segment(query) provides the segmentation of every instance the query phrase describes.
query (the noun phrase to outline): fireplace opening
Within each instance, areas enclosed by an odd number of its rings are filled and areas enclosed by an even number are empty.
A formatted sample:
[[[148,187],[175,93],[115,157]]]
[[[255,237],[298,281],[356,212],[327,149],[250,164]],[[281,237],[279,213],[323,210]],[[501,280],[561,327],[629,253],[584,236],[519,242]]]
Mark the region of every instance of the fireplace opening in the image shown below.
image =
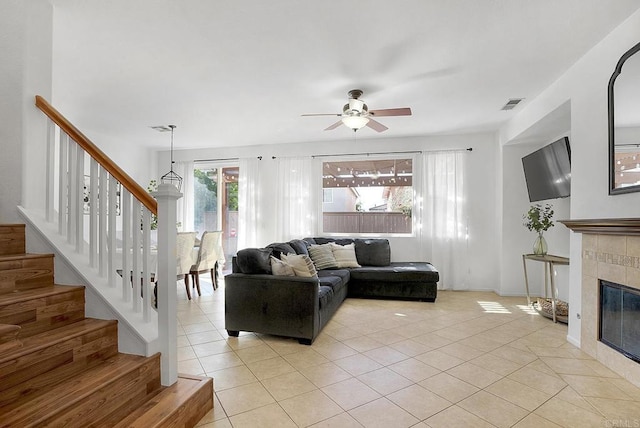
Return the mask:
[[[600,280],[599,331],[599,340],[636,362],[640,362],[640,291],[620,284],[613,283],[608,281]]]

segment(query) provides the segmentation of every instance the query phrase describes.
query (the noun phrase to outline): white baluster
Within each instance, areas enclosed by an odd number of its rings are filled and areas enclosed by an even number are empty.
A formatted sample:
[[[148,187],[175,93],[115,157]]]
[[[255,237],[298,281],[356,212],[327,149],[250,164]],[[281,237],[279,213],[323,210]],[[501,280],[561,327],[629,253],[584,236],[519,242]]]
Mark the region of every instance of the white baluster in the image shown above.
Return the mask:
[[[76,145],[76,191],[75,198],[77,202],[76,207],[76,217],[74,243],[75,241],[75,251],[82,254],[84,246],[84,188],[85,184],[84,175],[84,166],[85,152],[81,147]]]
[[[98,163],[91,157],[90,162],[89,191],[89,245],[90,267],[96,267],[98,263],[98,243],[97,239],[98,235],[97,225],[98,221],[98,184],[99,179],[98,174]]]
[[[122,240],[122,267],[123,271],[122,292],[122,299],[129,302],[131,297],[130,284],[132,272],[130,263],[132,250],[130,236],[131,238],[131,196],[128,190],[123,188],[121,192],[122,194],[122,221],[123,225]]]
[[[46,151],[47,155],[46,168],[46,181],[45,204],[45,214],[47,222],[52,222],[54,215],[54,201],[55,179],[55,124],[49,119],[47,119],[47,147]]]
[[[142,261],[143,265],[142,270],[142,283],[143,281],[142,289],[144,290],[143,307],[143,318],[145,322],[149,322],[149,317],[154,297],[153,290],[153,285],[150,280],[151,274],[151,269],[155,269],[155,267],[150,266],[149,260],[150,254],[150,217],[151,219],[150,211],[145,207],[143,207],[142,220],[142,232],[143,230],[142,243],[143,256]]]
[[[73,240],[75,236],[75,229],[77,222],[77,210],[76,208],[78,201],[76,197],[77,193],[77,181],[76,177],[77,173],[76,164],[76,157],[77,145],[70,140],[68,147],[68,189],[66,205],[67,215],[67,232],[66,236],[68,244],[74,244]]]
[[[141,203],[135,198],[133,198],[131,217],[132,219],[133,252],[132,263],[133,278],[132,291],[132,308],[136,313],[140,311],[141,295],[140,291],[141,281],[141,253],[141,233],[140,229],[141,225]]]
[[[108,247],[109,254],[108,263],[108,281],[110,287],[116,287],[115,270],[116,244],[116,216],[117,194],[116,196],[117,188],[117,181],[109,173],[108,178],[108,212],[107,216],[108,220],[108,234],[109,232]]]
[[[107,177],[107,172],[99,165],[99,188],[103,195],[98,199],[99,215],[99,270],[100,276],[104,277],[108,264],[108,258],[107,227],[107,208],[108,210],[107,189],[108,184]]]
[[[61,131],[60,136],[59,165],[59,180],[58,203],[58,231],[59,235],[66,235],[67,231],[67,223],[66,218],[68,214],[68,207],[67,203],[68,199],[68,160],[69,138],[67,134]]]

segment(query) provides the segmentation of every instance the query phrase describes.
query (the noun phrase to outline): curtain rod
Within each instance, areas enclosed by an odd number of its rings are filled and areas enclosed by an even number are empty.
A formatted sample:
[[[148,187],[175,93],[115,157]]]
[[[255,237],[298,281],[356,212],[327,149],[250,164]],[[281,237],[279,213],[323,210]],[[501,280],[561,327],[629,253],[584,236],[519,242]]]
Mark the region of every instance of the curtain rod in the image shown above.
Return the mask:
[[[365,156],[374,155],[378,155],[401,154],[418,154],[430,152],[439,152],[456,151],[465,150],[470,152],[473,151],[473,148],[468,148],[464,149],[453,149],[435,150],[413,151],[404,151],[382,152],[376,152],[354,153],[336,154],[332,154],[312,155],[311,158],[324,157],[333,157],[346,156],[367,155]]]
[[[192,162],[196,163],[214,162],[219,161],[236,161],[241,159],[238,157],[232,157],[231,158],[227,158],[207,159],[197,159]],[[262,160],[262,156],[257,156],[257,160]]]

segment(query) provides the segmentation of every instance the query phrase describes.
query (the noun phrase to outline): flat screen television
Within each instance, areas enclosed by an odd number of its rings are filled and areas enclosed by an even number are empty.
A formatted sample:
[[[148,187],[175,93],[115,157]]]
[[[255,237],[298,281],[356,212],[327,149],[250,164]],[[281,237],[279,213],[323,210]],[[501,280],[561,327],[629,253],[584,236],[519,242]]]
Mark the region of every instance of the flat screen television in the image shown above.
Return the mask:
[[[529,196],[530,202],[566,197],[570,196],[571,178],[571,152],[568,137],[564,137],[537,150],[522,158],[525,178]]]

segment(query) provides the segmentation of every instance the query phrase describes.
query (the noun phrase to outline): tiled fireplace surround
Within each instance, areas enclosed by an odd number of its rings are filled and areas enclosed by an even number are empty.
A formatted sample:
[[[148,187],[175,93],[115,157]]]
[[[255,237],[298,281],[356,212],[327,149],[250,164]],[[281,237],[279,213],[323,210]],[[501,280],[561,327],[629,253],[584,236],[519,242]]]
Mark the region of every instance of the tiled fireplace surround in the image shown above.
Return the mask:
[[[599,279],[601,279],[625,285],[635,289],[640,289],[640,219],[612,219],[608,220],[575,220],[562,222],[574,231],[582,233],[582,287],[581,310],[581,349],[634,384],[640,387],[640,363],[634,362],[598,340]]]

